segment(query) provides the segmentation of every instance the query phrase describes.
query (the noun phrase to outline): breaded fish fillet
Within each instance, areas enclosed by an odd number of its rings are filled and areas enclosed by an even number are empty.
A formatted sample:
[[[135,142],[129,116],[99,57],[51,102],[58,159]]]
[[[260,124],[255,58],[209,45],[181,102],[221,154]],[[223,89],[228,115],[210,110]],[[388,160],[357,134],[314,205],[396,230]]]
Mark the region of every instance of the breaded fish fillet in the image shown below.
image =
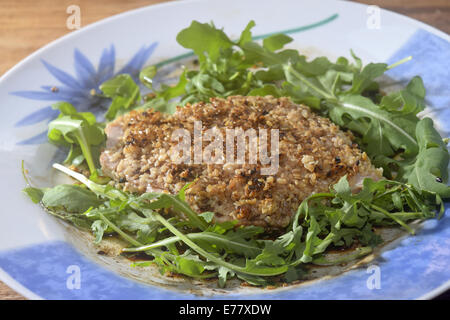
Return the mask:
[[[180,108],[171,116],[152,111],[133,111],[118,118],[106,126],[107,146],[101,155],[100,160],[104,173],[114,179],[118,186],[127,191],[140,193],[149,192],[161,192],[176,193],[188,182],[194,182],[186,192],[186,200],[196,212],[214,211],[216,221],[237,220],[242,224],[263,226],[268,229],[278,229],[288,225],[302,200],[314,193],[325,192],[343,176],[347,175],[351,186],[358,189],[364,177],[381,178],[381,170],[374,168],[369,159],[352,140],[352,134],[343,131],[329,120],[313,113],[307,106],[294,104],[288,98],[232,96],[226,99],[214,98],[208,103],[198,103]],[[177,163],[170,159],[178,142],[171,137],[176,129],[184,129],[193,134],[195,121],[202,121],[202,132],[215,127],[225,135],[227,128],[258,129],[278,129],[279,135],[277,171],[272,174],[262,174],[260,160],[256,163],[194,163],[194,155],[189,163]],[[204,151],[208,144],[204,142],[202,146]]]

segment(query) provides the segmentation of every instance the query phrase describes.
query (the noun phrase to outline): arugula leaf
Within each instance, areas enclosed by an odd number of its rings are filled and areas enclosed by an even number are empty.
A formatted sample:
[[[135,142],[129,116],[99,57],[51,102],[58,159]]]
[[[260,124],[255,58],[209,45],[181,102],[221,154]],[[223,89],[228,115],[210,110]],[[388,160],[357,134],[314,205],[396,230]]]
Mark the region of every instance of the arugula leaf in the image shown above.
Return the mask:
[[[420,149],[423,150],[431,148],[439,148],[443,150],[447,150],[447,144],[443,140],[440,135],[436,130],[433,125],[432,119],[428,118],[422,118],[418,123],[416,127],[416,136]]]
[[[41,202],[42,198],[44,195],[44,191],[41,189],[33,187],[27,187],[22,190],[35,204],[36,204]]]
[[[83,187],[76,185],[62,184],[49,189],[45,190],[41,199],[43,205],[54,210],[63,211],[70,213],[83,213],[91,207],[96,207],[102,203],[93,192]]]
[[[251,29],[256,25],[254,21],[252,19],[247,25],[242,32],[238,41],[237,40],[237,45],[240,46],[241,46],[248,42],[252,41],[252,36]]]
[[[278,50],[283,48],[285,44],[292,42],[293,40],[292,38],[284,34],[276,34],[263,39],[263,47],[268,50],[274,52]],[[242,45],[241,42],[240,45]]]
[[[337,104],[330,104],[329,117],[336,123],[344,127],[349,123],[345,116],[349,115],[353,121],[358,120],[362,120],[357,128],[354,122],[349,124],[357,132],[363,135],[363,141],[369,156],[380,155],[384,155],[391,156],[395,150],[403,149],[406,155],[412,155],[418,152],[418,145],[415,136],[414,130],[418,120],[414,115],[393,114],[382,110],[369,99],[358,95],[347,95],[340,98]],[[363,121],[369,118],[371,122]]]
[[[223,288],[225,285],[227,280],[234,277],[236,274],[235,272],[225,267],[221,266],[218,270],[219,287]]]
[[[230,47],[234,44],[222,30],[216,29],[213,25],[205,23],[200,23],[196,21],[192,21],[191,25],[187,28],[179,32],[176,38],[178,43],[187,48],[192,49],[202,62],[206,59],[205,52],[211,60],[215,60],[220,56],[220,51]]]
[[[283,95],[282,94],[278,88],[274,85],[270,85],[270,84],[259,88],[255,88],[251,90],[246,94],[249,96],[267,96],[280,97]]]
[[[156,76],[157,72],[157,68],[153,64],[142,69],[139,74],[139,81],[147,87],[151,89],[153,89],[153,78]]]
[[[306,273],[305,271],[297,267],[289,267],[287,271],[284,276],[284,278],[287,283],[291,283],[302,278]]]
[[[111,120],[115,119],[117,115],[124,113],[128,111],[139,102],[141,97],[140,92],[139,86],[137,85],[129,74],[119,74],[113,78],[106,81],[100,85],[100,89],[103,93],[103,95],[107,97],[112,99],[111,105],[105,115],[106,119]],[[149,78],[145,78],[146,80]]]
[[[187,251],[182,255],[180,255],[176,257],[175,262],[177,266],[178,269],[183,270],[183,274],[193,277],[196,277],[201,275],[205,270],[205,262],[201,260],[198,256],[199,255],[193,255],[188,251]]]
[[[450,197],[450,187],[445,184],[448,179],[448,174],[449,154],[443,141],[438,132],[434,129],[432,120],[429,118],[424,118],[417,123],[416,134],[420,148],[417,158],[411,163],[403,167],[400,173],[401,178],[407,181],[420,190],[428,192],[432,192],[446,198]]]
[[[380,103],[380,107],[389,111],[400,112],[404,114],[411,113],[416,114],[421,111],[425,110],[425,90],[422,79],[416,75],[408,84],[405,89],[392,93],[387,95],[382,98]]]
[[[91,225],[91,229],[95,237],[94,243],[97,244],[98,244],[102,241],[104,233],[107,231],[108,227],[108,226],[104,221],[100,220],[95,220]]]
[[[383,63],[370,63],[363,68],[362,71],[356,71],[353,76],[352,87],[348,91],[348,93],[353,94],[361,94],[369,88],[373,87],[378,88],[377,83],[373,82],[376,78],[384,74],[388,69],[388,65]]]
[[[82,156],[89,168],[91,175],[96,176],[98,163],[99,149],[100,145],[104,143],[105,137],[102,125],[97,123],[95,117],[92,113],[84,112],[77,112],[75,108],[70,104],[66,102],[62,102],[53,105],[52,107],[61,111],[60,115],[54,120],[49,123],[48,128],[48,135],[49,141],[57,145],[68,146],[71,148],[68,158],[64,161],[67,163],[71,159],[73,165],[75,160]],[[77,163],[82,162],[78,159]]]

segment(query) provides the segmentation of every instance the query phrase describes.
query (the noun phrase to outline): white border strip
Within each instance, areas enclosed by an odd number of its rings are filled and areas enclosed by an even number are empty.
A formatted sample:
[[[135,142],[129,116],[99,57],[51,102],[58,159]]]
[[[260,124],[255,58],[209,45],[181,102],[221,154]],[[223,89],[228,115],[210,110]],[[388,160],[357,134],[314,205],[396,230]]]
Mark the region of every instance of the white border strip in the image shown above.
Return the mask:
[[[114,15],[91,24],[79,30],[67,34],[49,43],[31,54],[19,62],[0,77],[0,85],[11,75],[40,53],[54,46],[58,43],[70,38],[81,33],[87,32],[97,26],[118,18],[122,18],[133,15],[135,13],[142,10],[148,10],[157,7],[167,7],[179,5],[180,1],[172,1],[163,3],[155,4],[138,8]],[[37,300],[42,300],[43,298],[30,291],[15,280],[0,267],[0,280],[17,292],[30,299]],[[444,32],[438,29],[412,18],[382,8],[382,10],[390,13],[410,24],[413,24],[431,33],[440,37],[445,40],[450,41],[450,36]],[[430,299],[436,296],[450,288],[450,280],[449,280],[437,288],[418,298],[419,299]],[[367,6],[366,4],[362,4],[340,0],[338,2],[344,2],[356,6]],[[181,3],[202,2],[202,0],[185,0]]]

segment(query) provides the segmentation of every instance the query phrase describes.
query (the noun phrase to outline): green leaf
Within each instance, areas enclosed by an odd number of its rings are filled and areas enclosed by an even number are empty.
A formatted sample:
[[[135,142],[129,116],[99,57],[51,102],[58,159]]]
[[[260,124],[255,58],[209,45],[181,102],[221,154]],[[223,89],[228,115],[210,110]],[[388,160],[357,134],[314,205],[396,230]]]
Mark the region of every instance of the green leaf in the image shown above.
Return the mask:
[[[177,97],[184,95],[186,92],[186,86],[188,82],[186,75],[187,74],[187,70],[185,69],[180,76],[178,83],[174,86],[168,87],[162,92],[161,93],[157,93],[157,97],[161,97],[168,101]]]
[[[433,147],[444,149],[442,150],[447,150],[447,147],[442,138],[435,128],[434,128],[432,119],[428,118],[422,118],[418,123],[416,129],[416,136],[420,149],[422,150],[430,148],[435,148]]]
[[[256,276],[242,273],[238,273],[236,274],[238,278],[252,285],[257,286],[266,286],[268,283],[268,281],[264,278],[260,276]]]
[[[375,79],[384,74],[388,69],[388,65],[384,63],[370,63],[364,67],[361,72],[358,71],[354,74],[352,86],[349,90],[349,94],[360,94],[373,85]]]
[[[256,25],[254,21],[252,19],[247,25],[245,29],[243,30],[237,43],[240,46],[244,45],[246,43],[251,41],[252,40],[252,36],[251,29]]]
[[[235,276],[235,272],[225,267],[221,266],[222,267],[219,267],[218,271],[219,287],[224,288],[227,280]]]
[[[192,21],[191,25],[187,28],[179,32],[176,38],[177,42],[185,48],[192,49],[199,58],[200,61],[204,61],[206,58],[205,54],[207,54],[210,59],[214,61],[218,58],[221,51],[232,46],[234,44],[222,30],[216,29],[213,25],[205,23],[200,23],[196,21]]]
[[[100,89],[105,96],[112,99],[111,105],[105,115],[106,119],[112,120],[119,114],[130,110],[140,99],[140,90],[138,85],[137,85],[129,74],[119,74],[113,78],[106,81],[100,85]]]
[[[139,241],[151,242],[156,239],[156,235],[157,229],[161,227],[160,223],[154,219],[150,217],[143,217],[139,216],[136,212],[130,211],[122,214],[114,218],[112,216],[111,218],[116,224],[120,228],[126,231],[131,233],[136,234]]]
[[[151,89],[153,89],[153,79],[156,75],[157,74],[157,70],[156,66],[152,65],[150,65],[141,70],[139,74],[139,81],[147,87]]]
[[[54,209],[63,210],[70,213],[83,213],[91,207],[96,207],[103,203],[103,201],[98,199],[96,195],[91,191],[79,186],[75,185],[61,184],[63,185],[58,185],[45,191],[41,199],[44,206]]]
[[[213,212],[204,212],[198,215],[200,216],[208,223],[209,223],[213,220],[215,213]]]
[[[146,102],[142,105],[136,108],[138,110],[143,110],[152,109],[156,111],[163,112],[161,113],[173,114],[176,110],[177,103],[175,102],[169,102],[167,101],[163,98],[155,98]]]
[[[75,159],[81,159],[78,157],[82,154],[87,164],[92,175],[96,175],[98,163],[98,154],[94,151],[99,151],[96,147],[101,145],[105,140],[105,135],[102,126],[96,122],[95,117],[90,113],[78,113],[73,106],[67,103],[57,103],[53,107],[60,110],[61,114],[54,120],[49,123],[48,128],[48,135],[49,141],[57,145],[70,146],[71,150],[65,162],[71,161],[74,162]]]
[[[283,48],[285,44],[292,42],[293,40],[292,38],[284,34],[275,34],[263,39],[263,47],[268,50],[274,52],[278,50]]]
[[[352,56],[355,61],[355,68],[358,72],[359,71],[362,69],[362,60],[358,57],[356,55],[351,48],[350,52]]]
[[[252,260],[257,265],[258,265],[281,266],[286,264],[285,260],[281,257],[279,255],[283,252],[280,249],[279,245],[278,245],[272,241],[266,241],[265,246],[262,252]]]
[[[310,219],[309,225],[306,237],[305,246],[301,260],[304,264],[305,263],[312,261],[312,257],[314,250],[315,243],[316,244],[318,244],[316,240],[317,238],[318,240],[317,235],[320,233],[321,229],[314,216],[311,216]]]
[[[327,88],[319,81],[317,77],[304,74],[297,69],[298,65],[294,67],[291,63],[283,65],[285,75],[287,82],[293,86],[296,90],[301,91],[303,96],[308,97],[312,96],[321,99],[325,98],[331,100],[335,99],[331,88]],[[311,68],[311,72],[315,72],[317,70],[315,68]]]
[[[418,189],[429,192],[436,193],[442,197],[450,197],[450,188],[446,184],[448,177],[449,154],[445,144],[439,134],[433,126],[433,121],[428,118],[424,118],[417,123],[416,130],[416,136],[419,147],[418,154],[411,158],[400,161],[390,161],[397,167],[398,175],[398,179],[410,183]]]
[[[447,169],[449,161],[449,157],[448,152],[443,150],[444,149],[434,147],[422,150],[413,164],[405,167],[403,177],[411,184],[420,190],[437,193],[444,198],[450,198],[450,187],[444,183],[448,178],[448,173]],[[438,182],[438,178],[441,179],[442,182]]]
[[[285,281],[288,283],[301,279],[305,272],[295,267],[289,267],[287,271],[284,276]]]
[[[95,236],[94,244],[99,244],[102,240],[105,232],[108,228],[108,226],[104,221],[100,220],[97,220],[92,223],[91,228],[92,231]]]
[[[247,95],[250,96],[268,96],[268,95],[276,97],[281,97],[282,94],[281,93],[279,89],[274,85],[268,84],[270,85],[265,85],[264,87],[252,89]]]
[[[351,189],[347,179],[346,175],[341,178],[340,179],[337,184],[333,185],[333,189],[336,193],[336,195],[345,201],[351,201],[352,195]]]
[[[384,154],[379,152],[389,152],[393,150],[403,149],[406,155],[412,155],[418,152],[418,145],[415,136],[415,129],[418,119],[413,115],[393,114],[381,109],[369,99],[358,95],[340,96],[338,104],[330,105],[329,115],[332,120],[339,125],[345,127],[349,124],[349,120],[345,117],[350,115],[351,119],[360,121],[359,133],[363,135],[363,140],[368,148],[368,152],[369,156]],[[372,147],[370,143],[382,147]],[[385,146],[387,141],[389,145]],[[370,120],[367,123],[366,119]]]
[[[44,192],[42,189],[31,187],[27,187],[22,190],[33,202],[37,204],[37,203],[41,202]]]
[[[404,114],[411,113],[416,114],[421,111],[425,110],[425,90],[422,79],[420,77],[416,76],[409,82],[406,88],[397,92],[390,93],[389,95],[383,97],[380,103],[380,107],[390,111],[396,112],[400,112]]]
[[[295,69],[306,76],[317,76],[325,74],[327,71],[332,70],[333,64],[325,57],[318,57],[308,63],[306,56],[299,56],[298,60],[295,65]]]
[[[277,65],[283,62],[277,54],[261,46],[255,42],[248,42],[241,46],[241,47],[244,52],[245,56],[245,61],[250,64],[255,64],[262,63],[267,66]]]
[[[145,204],[146,207],[153,210],[158,209],[165,209],[172,208],[188,219],[192,227],[198,228],[204,231],[208,226],[204,219],[200,218],[197,213],[192,210],[187,203],[179,198],[179,197],[163,193],[157,195],[157,199],[149,204]]]
[[[176,257],[176,262],[179,272],[186,275],[193,277],[199,276],[200,275],[204,272],[205,268],[205,262],[201,260],[200,259],[197,255],[193,255],[188,251],[183,254],[183,255]]]

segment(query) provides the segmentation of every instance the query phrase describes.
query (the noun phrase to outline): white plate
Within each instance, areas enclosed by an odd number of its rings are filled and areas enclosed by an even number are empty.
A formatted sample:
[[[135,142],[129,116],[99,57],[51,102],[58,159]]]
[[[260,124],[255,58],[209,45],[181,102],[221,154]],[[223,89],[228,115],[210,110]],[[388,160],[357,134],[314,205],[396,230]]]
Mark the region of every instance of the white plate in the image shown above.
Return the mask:
[[[388,73],[392,79],[401,81],[417,74],[423,77],[427,90],[427,102],[434,118],[440,120],[449,119],[449,74],[450,48],[448,35],[417,21],[383,10],[377,11],[355,3],[335,1],[274,1],[264,0],[230,1],[189,1],[165,3],[132,11],[109,18],[81,29],[55,41],[31,55],[9,71],[0,80],[1,122],[0,131],[0,195],[2,204],[0,230],[0,279],[26,297],[53,299],[97,299],[101,298],[124,299],[165,299],[194,298],[195,294],[202,293],[219,298],[336,299],[396,299],[429,298],[448,288],[450,275],[450,218],[445,216],[441,221],[427,221],[419,235],[399,241],[372,263],[379,266],[381,274],[381,289],[371,288],[366,283],[370,275],[365,268],[353,270],[339,276],[285,289],[270,290],[231,288],[214,294],[211,287],[184,280],[168,281],[155,275],[142,277],[142,273],[128,270],[124,262],[99,257],[94,247],[70,227],[56,220],[26,198],[21,192],[25,185],[21,172],[21,161],[24,160],[34,182],[37,186],[46,186],[54,183],[50,164],[61,156],[54,147],[45,142],[46,125],[55,114],[48,108],[54,101],[69,100],[79,109],[100,112],[89,93],[108,77],[122,70],[136,73],[144,65],[159,63],[169,70],[188,52],[174,41],[176,34],[195,20],[203,22],[214,21],[216,26],[223,26],[230,36],[236,38],[251,18],[257,23],[252,34],[262,36],[276,32],[286,32],[296,40],[290,45],[312,56],[326,55],[333,59],[342,55],[349,57],[351,49],[366,62],[394,62],[410,55],[414,57],[413,61],[392,70]],[[442,132],[448,132],[450,127],[448,121],[437,121]],[[70,284],[74,275],[81,275],[80,289]],[[53,86],[59,87],[58,93],[50,91]]]

